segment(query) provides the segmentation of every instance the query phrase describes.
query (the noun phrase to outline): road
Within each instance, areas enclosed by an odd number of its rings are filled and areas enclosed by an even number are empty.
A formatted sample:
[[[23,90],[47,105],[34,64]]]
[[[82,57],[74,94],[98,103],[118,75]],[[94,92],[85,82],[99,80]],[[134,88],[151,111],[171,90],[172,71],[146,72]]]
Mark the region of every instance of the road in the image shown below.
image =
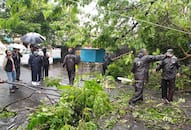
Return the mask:
[[[17,99],[25,97],[26,95],[31,93],[33,90],[23,87],[19,86],[21,87],[14,93],[10,93],[9,90],[8,84],[4,83],[5,84],[0,84],[0,108],[7,104],[7,103],[12,102]],[[63,69],[61,64],[59,63],[57,64],[51,65],[50,68],[49,73],[49,77],[57,78],[56,77],[63,79],[62,80],[63,83],[64,81],[64,84],[68,84],[68,79],[66,71]],[[21,69],[21,73],[20,80],[21,78],[21,83],[25,83],[29,85],[31,84],[31,73],[29,69],[30,68],[24,67],[22,65]],[[0,78],[6,80],[7,78],[5,71],[4,71],[1,66],[0,71]]]
[[[16,128],[20,125],[22,125],[24,129],[27,123],[27,115],[31,112],[26,108],[35,108],[40,102],[43,98],[47,96],[47,95],[40,94],[37,92],[33,90],[35,89],[39,90],[42,92],[46,93],[50,93],[49,97],[47,98],[53,102],[58,101],[59,97],[59,95],[56,91],[48,90],[37,87],[33,89],[28,88],[26,87],[31,87],[31,72],[29,68],[27,67],[22,66],[21,69],[21,74],[20,79],[22,80],[17,83],[20,83],[26,85],[24,86],[19,86],[19,88],[15,93],[11,93],[9,92],[9,88],[7,83],[0,84],[0,109],[5,108],[8,104],[8,108],[12,108],[10,109],[18,113],[16,117],[4,120],[0,120],[0,130],[6,130],[12,128]],[[62,67],[62,64],[58,63],[57,64],[51,65],[49,71],[49,77],[57,78],[61,78],[63,84],[68,84],[68,80],[67,73]],[[0,78],[6,80],[7,78],[5,71],[0,66]],[[54,89],[55,90],[55,88],[51,88],[49,89]],[[44,86],[39,86],[42,87]]]

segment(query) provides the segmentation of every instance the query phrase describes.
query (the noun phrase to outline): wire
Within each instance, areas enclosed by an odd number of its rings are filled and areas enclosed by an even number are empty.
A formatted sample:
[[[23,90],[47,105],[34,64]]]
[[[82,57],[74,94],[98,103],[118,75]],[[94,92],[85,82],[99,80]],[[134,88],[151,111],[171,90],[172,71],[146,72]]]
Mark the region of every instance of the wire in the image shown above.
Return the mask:
[[[163,28],[170,30],[171,30],[183,33],[187,34],[191,34],[191,32],[185,31],[178,29],[177,29],[170,27],[158,24],[148,21],[140,19],[137,19],[129,16],[125,16],[121,14],[117,13],[115,13],[111,12],[111,13],[122,16],[122,17],[131,18],[132,20],[132,18],[136,21],[142,22],[143,23],[147,23],[151,25],[152,25]]]
[[[112,13],[110,14],[114,14],[122,16],[122,17],[131,18],[135,19],[135,20],[140,22],[149,24],[155,26],[160,27],[166,29],[175,31],[187,34],[191,34],[191,32],[185,31],[178,29],[177,29],[170,27],[162,25],[148,21],[140,19],[136,19],[130,16],[125,16],[119,13],[110,12]],[[76,2],[77,4],[77,2],[73,0],[69,0],[72,2]]]

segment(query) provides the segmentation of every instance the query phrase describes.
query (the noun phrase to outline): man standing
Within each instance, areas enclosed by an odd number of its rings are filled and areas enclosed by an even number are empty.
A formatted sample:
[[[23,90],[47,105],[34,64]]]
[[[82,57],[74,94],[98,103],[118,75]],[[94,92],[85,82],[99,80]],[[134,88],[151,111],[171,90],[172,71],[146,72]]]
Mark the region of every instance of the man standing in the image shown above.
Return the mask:
[[[168,49],[166,55],[167,57],[161,61],[159,65],[157,66],[156,71],[160,71],[158,70],[162,69],[162,79],[161,83],[162,93],[162,98],[165,103],[167,103],[173,101],[173,97],[175,89],[175,84],[176,76],[180,76],[181,71],[181,67],[178,61],[177,57],[175,57],[173,53],[173,49]],[[177,72],[178,69],[178,74]]]
[[[50,66],[49,60],[49,56],[47,52],[47,49],[45,48],[42,49],[43,53],[43,58],[42,56],[43,62],[42,61],[43,65],[43,69],[42,67],[43,71],[42,76],[43,78],[46,77],[44,78],[48,77],[49,73],[48,74],[49,70],[49,64]]]
[[[63,67],[67,66],[66,67],[68,74],[69,81],[69,85],[73,85],[73,84],[75,77],[75,71],[76,57],[73,53],[73,52],[72,48],[69,48],[68,50],[68,54],[66,55],[64,59],[63,66]]]
[[[40,85],[41,76],[42,60],[41,56],[38,54],[38,47],[34,46],[32,46],[31,49],[32,54],[30,55],[29,60],[28,62],[31,69],[32,79],[32,85],[35,86]]]
[[[14,61],[16,73],[16,80],[19,81],[20,81],[20,66],[22,54],[18,51],[21,50],[17,48],[13,48],[13,51],[12,56]]]
[[[109,53],[106,53],[103,59],[102,71],[102,75],[105,75],[106,71],[108,66],[111,62],[112,61],[110,55],[109,57]]]
[[[133,68],[132,66],[132,71],[134,75],[135,85],[134,83],[135,91],[135,95],[130,99],[129,104],[129,105],[133,105],[138,101],[143,101],[143,93],[144,85],[147,81],[148,82],[149,77],[148,72],[149,74],[149,64],[152,62],[161,60],[166,56],[162,55],[155,56],[151,55],[148,55],[148,53],[146,49],[141,49],[141,50],[137,58],[134,59]]]

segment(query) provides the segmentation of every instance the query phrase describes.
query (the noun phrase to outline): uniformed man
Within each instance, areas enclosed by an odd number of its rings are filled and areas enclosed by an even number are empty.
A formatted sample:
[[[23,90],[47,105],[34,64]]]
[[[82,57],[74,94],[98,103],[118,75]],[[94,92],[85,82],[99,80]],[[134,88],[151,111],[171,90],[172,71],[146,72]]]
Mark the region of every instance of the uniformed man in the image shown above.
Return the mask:
[[[166,55],[167,57],[161,61],[159,65],[157,66],[156,71],[160,71],[158,70],[162,69],[162,78],[161,82],[162,94],[162,98],[165,104],[166,103],[173,101],[173,97],[175,89],[175,84],[176,76],[178,76],[179,78],[181,71],[181,67],[179,62],[176,56],[174,56],[173,51],[173,49],[168,49]]]
[[[74,49],[70,48],[68,49],[68,53],[65,57],[63,63],[63,67],[67,66],[66,67],[66,69],[68,73],[69,83],[69,85],[73,85],[75,77],[75,70],[76,72],[75,66],[77,62],[76,61],[76,55],[73,54],[73,50]]]
[[[111,58],[109,54],[110,53],[106,53],[104,56],[103,60],[102,69],[102,75],[105,75],[108,65],[112,62]]]
[[[130,99],[129,103],[130,105],[134,105],[137,101],[143,101],[143,93],[144,85],[147,81],[148,83],[149,75],[149,65],[151,62],[158,61],[164,59],[165,55],[157,55],[159,56],[148,55],[148,53],[146,49],[141,49],[141,50],[137,58],[134,59],[133,68],[132,66],[132,71],[134,75],[135,85],[134,83],[135,91],[135,95]]]

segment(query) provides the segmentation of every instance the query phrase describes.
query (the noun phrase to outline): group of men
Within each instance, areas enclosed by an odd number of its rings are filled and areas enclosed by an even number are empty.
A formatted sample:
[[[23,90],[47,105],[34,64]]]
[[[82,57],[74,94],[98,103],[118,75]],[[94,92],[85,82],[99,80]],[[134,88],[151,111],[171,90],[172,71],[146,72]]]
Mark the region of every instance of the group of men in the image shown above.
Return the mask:
[[[46,48],[42,49],[43,53],[43,57],[40,56],[38,51],[38,47],[34,46],[31,46],[31,54],[29,58],[29,65],[31,69],[32,77],[32,85],[36,86],[41,84],[40,83],[40,82],[43,76],[42,75],[41,69],[43,65],[43,72],[45,72],[44,76],[47,77],[48,75],[49,65],[49,61],[48,59],[49,57],[46,52]],[[74,54],[74,50],[72,48],[68,48],[68,53],[65,57],[63,63],[63,67],[66,67],[67,73],[68,71],[69,85],[73,85],[75,77],[75,72],[76,70],[75,65],[77,64],[78,60],[77,56]]]
[[[48,77],[49,65],[49,56],[47,53],[46,47],[42,49],[43,55],[40,55],[38,46],[34,45],[32,45],[30,46],[31,50],[31,53],[29,57],[28,64],[31,70],[31,74],[32,82],[31,82],[33,86],[37,86],[40,85],[40,81],[45,77]],[[20,63],[22,55],[21,54],[19,51],[19,49],[14,48],[14,52],[12,53],[11,51],[7,50],[6,53],[6,57],[4,63],[4,70],[6,71],[8,79],[8,81],[14,82],[16,80],[20,81]],[[74,50],[71,48],[68,49],[68,53],[65,57],[63,63],[63,67],[66,67],[67,73],[68,71],[69,85],[73,85],[75,77],[75,73],[76,69],[75,66],[78,62],[78,57],[74,54]],[[18,88],[14,85],[10,85],[10,92],[13,93],[14,93],[16,88]]]
[[[46,49],[43,49],[43,55],[39,55],[37,49],[39,49],[35,46],[31,46],[31,54],[29,58],[29,65],[31,69],[32,79],[32,85],[34,85],[35,86],[40,84],[40,80],[44,77],[42,76],[47,77],[48,75],[49,61],[48,59],[49,57],[46,52]],[[22,54],[18,51],[21,49],[17,48],[13,48],[13,52],[9,50],[7,50],[5,51],[6,55],[3,64],[3,68],[5,71],[7,75],[8,81],[11,82],[20,81],[20,67]],[[9,85],[10,91],[12,93],[14,93],[16,89],[18,89],[14,83],[11,84],[13,85]]]
[[[40,82],[44,77],[48,77],[49,65],[49,56],[47,52],[47,49],[45,48],[42,49],[43,54],[39,54],[38,47],[39,46],[31,45],[30,48],[31,48],[31,52],[28,62],[29,66],[31,70],[32,80],[32,84],[33,86],[37,86],[40,85]]]
[[[167,103],[173,101],[173,97],[175,88],[175,84],[176,76],[180,76],[181,71],[181,67],[176,56],[174,56],[173,51],[173,49],[168,49],[165,55],[156,55],[158,56],[148,55],[147,49],[142,49],[139,54],[134,60],[133,64],[132,71],[134,75],[135,85],[134,83],[135,90],[135,92],[134,96],[130,99],[129,104],[131,106],[132,106],[138,101],[143,101],[143,94],[144,84],[148,82],[149,78],[149,64],[156,61],[160,61],[156,69],[156,71],[160,71],[162,68],[162,79],[161,83],[162,93],[162,99],[164,103]]]
[[[139,101],[143,101],[143,94],[144,86],[149,80],[149,67],[150,63],[157,61],[160,61],[156,69],[156,71],[160,71],[162,68],[162,78],[161,82],[162,94],[162,100],[166,103],[173,101],[173,97],[175,88],[175,81],[177,76],[180,76],[181,71],[181,67],[176,56],[174,56],[173,51],[173,49],[168,49],[165,55],[156,55],[158,56],[148,55],[147,49],[141,49],[140,53],[138,55],[134,60],[132,68],[132,71],[134,75],[135,84],[134,85],[135,89],[135,93],[133,97],[129,100],[129,105],[132,106],[137,102]],[[31,54],[29,58],[29,65],[31,69],[32,79],[32,85],[39,85],[39,83],[42,77],[42,71],[41,69],[43,65],[43,71],[45,71],[45,77],[49,76],[48,75],[49,62],[48,59],[49,58],[46,52],[46,49],[43,49],[43,57],[39,55],[38,50],[38,48],[34,46],[31,46]],[[8,49],[6,52],[6,57],[4,63],[4,68],[7,73],[8,80],[11,81],[20,80],[20,59],[22,56],[19,51],[20,50],[15,48],[12,54]],[[67,66],[66,67],[68,74],[69,81],[69,85],[73,85],[75,77],[75,70],[76,70],[75,66],[77,63],[77,58],[72,48],[68,48],[68,53],[65,57],[63,63],[63,67]],[[15,92],[16,86],[15,87],[14,85],[10,87],[10,92]],[[105,74],[105,69],[107,68],[102,68],[104,69],[102,73]],[[105,59],[107,59],[107,55],[106,54]]]
[[[162,78],[161,82],[162,94],[162,99],[164,103],[168,103],[172,101],[173,101],[173,97],[175,89],[175,83],[176,77],[179,77],[181,72],[181,67],[179,62],[177,58],[174,54],[173,49],[168,49],[166,53],[167,54],[154,56],[152,55],[148,55],[148,53],[146,49],[141,49],[140,53],[138,55],[134,60],[132,68],[132,71],[134,75],[135,85],[134,83],[135,91],[135,95],[130,99],[129,103],[132,107],[137,101],[143,101],[143,92],[145,83],[149,82],[149,67],[150,63],[157,61],[161,61],[160,62],[157,66],[156,71],[160,71],[162,68]],[[69,84],[72,85],[75,77],[75,68],[76,58],[74,54],[72,54],[72,50],[73,49],[69,48],[69,54],[65,56],[63,67],[66,65],[66,68],[68,72],[69,80]],[[104,75],[108,65],[111,61],[107,52],[104,58],[102,74]]]

